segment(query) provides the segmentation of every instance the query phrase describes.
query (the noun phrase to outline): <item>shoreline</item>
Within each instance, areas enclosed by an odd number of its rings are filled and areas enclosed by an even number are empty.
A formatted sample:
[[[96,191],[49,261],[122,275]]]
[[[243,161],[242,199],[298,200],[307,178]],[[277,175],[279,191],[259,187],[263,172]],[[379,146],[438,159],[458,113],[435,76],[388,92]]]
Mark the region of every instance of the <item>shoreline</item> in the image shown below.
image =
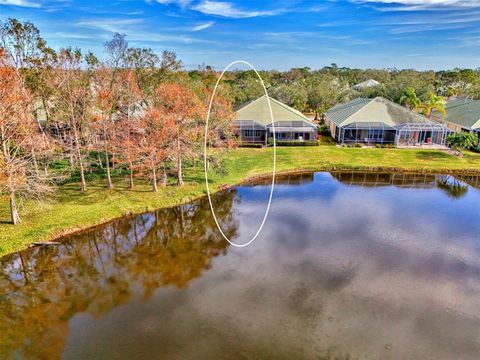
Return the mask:
[[[308,174],[317,172],[374,173],[401,173],[416,174],[447,175],[480,176],[480,169],[467,169],[463,170],[457,169],[426,169],[416,170],[394,167],[339,167],[331,166],[312,169],[306,168],[280,171],[276,173],[276,177],[300,174]],[[71,236],[103,226],[107,225],[126,217],[133,217],[163,209],[166,209],[187,204],[193,201],[207,197],[203,183],[198,194],[187,198],[173,204],[152,208],[146,207],[142,210],[137,211],[133,210],[126,211],[117,216],[95,222],[96,221],[65,228],[59,233],[48,235],[36,241],[40,243],[57,242],[61,243]],[[271,173],[263,173],[249,176],[242,180],[233,184],[217,184],[211,192],[212,195],[232,188],[238,186],[253,185],[258,181],[271,179],[272,175]],[[1,258],[36,247],[45,245],[35,245],[32,241],[0,255]]]

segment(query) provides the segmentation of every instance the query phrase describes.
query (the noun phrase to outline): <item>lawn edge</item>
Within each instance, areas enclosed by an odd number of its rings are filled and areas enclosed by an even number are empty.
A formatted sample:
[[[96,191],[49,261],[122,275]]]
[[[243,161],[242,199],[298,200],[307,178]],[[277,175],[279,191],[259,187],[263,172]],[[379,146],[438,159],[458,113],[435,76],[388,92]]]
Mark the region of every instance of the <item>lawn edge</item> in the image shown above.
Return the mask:
[[[398,167],[389,167],[375,166],[371,167],[355,166],[316,166],[312,167],[305,167],[294,169],[284,170],[276,172],[276,176],[283,176],[291,174],[296,174],[327,171],[332,172],[376,172],[374,173],[388,172],[417,174],[438,174],[453,175],[480,176],[480,169],[436,169],[430,168],[418,169],[414,169]],[[147,207],[143,210],[126,210],[120,215],[106,219],[100,219],[99,221],[83,224],[76,224],[64,229],[59,232],[54,232],[38,239],[37,242],[60,242],[64,241],[70,237],[84,231],[109,224],[123,218],[136,216],[163,209],[167,209],[186,204],[193,201],[206,197],[206,189],[203,187],[198,195],[190,196],[179,202],[163,206],[152,208]],[[235,183],[227,184],[218,184],[209,192],[212,194],[237,186],[254,184],[256,181],[268,179],[272,176],[272,171],[249,175]],[[0,254],[0,257],[2,257],[34,247],[33,242],[16,247]]]

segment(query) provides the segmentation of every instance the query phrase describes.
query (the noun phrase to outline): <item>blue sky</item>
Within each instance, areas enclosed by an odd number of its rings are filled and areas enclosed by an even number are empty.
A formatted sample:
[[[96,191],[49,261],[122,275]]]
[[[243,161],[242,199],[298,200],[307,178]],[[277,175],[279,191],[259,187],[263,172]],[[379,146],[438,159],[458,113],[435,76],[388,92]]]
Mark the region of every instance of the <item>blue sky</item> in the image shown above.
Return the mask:
[[[259,68],[284,70],[293,67],[307,66],[317,68],[333,63],[343,66],[366,68],[393,68],[441,69],[459,67],[480,67],[480,0],[327,0],[323,1],[301,0],[246,0],[119,0],[115,1],[65,0],[0,0],[0,20],[5,20],[9,17],[32,21],[40,30],[43,36],[53,48],[75,46],[101,54],[104,42],[116,32],[126,34],[131,46],[149,47],[158,52],[164,49],[175,51],[188,69],[204,63],[220,69],[232,61],[240,59],[247,60]]]

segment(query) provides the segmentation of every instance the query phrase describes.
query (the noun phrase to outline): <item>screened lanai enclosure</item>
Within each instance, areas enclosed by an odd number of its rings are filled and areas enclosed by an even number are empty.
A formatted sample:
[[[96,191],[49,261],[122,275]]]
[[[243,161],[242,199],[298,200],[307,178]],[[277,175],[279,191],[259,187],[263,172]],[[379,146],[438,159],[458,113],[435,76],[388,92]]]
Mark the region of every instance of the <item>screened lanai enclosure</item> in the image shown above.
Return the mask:
[[[396,146],[410,146],[418,144],[436,144],[444,146],[446,145],[446,137],[454,132],[443,125],[436,123],[408,123],[397,126],[396,131]]]
[[[453,131],[440,124],[432,123],[406,123],[392,127],[382,123],[373,123],[368,122],[364,123],[354,123],[338,128],[336,139],[338,143],[343,144],[355,143],[376,144],[392,144],[396,146],[435,145],[446,146],[446,139],[449,134],[453,133]]]
[[[269,139],[273,139],[274,130],[276,141],[305,141],[316,140],[317,130],[317,126],[300,112],[272,98],[270,100],[274,122],[273,127],[270,110],[266,96],[263,96],[258,99],[248,104],[237,110],[235,123],[236,129],[233,131],[238,135],[238,140],[242,143],[253,143],[266,145]]]
[[[374,99],[359,98],[345,104],[340,104],[326,112],[326,123],[329,127],[332,135],[339,144],[353,144],[357,143],[372,144],[390,144],[400,147],[427,145],[445,146],[447,136],[453,132],[444,125],[434,122],[423,116],[388,100],[379,97]]]

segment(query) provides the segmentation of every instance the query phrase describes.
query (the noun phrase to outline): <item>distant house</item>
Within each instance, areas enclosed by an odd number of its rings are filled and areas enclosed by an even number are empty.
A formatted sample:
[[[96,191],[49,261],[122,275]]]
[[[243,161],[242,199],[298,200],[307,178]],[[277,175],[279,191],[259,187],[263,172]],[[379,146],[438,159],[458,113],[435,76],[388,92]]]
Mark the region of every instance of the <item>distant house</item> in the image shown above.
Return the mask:
[[[269,138],[273,138],[273,130],[271,116],[266,95],[264,95],[239,109],[236,113],[236,130],[241,142],[252,143],[266,144]],[[270,102],[274,119],[276,139],[280,141],[297,141],[316,140],[317,126],[300,112],[270,97]]]
[[[399,146],[430,145],[434,144],[444,146],[446,142],[446,138],[452,131],[445,126],[437,123],[404,107],[381,97],[372,99],[358,98],[344,104],[340,104],[327,111],[325,120],[330,129],[332,135],[338,143],[343,144],[365,143],[370,144],[392,144]]]
[[[377,86],[381,84],[381,83],[373,79],[370,79],[352,86],[352,89],[357,91],[361,91],[365,88]]]
[[[458,98],[447,103],[445,107],[446,113],[447,113],[445,117],[441,114],[437,112],[433,112],[432,119],[447,126],[450,129],[456,132],[468,131],[469,132],[476,132],[480,134],[480,100],[473,100],[461,98]]]

